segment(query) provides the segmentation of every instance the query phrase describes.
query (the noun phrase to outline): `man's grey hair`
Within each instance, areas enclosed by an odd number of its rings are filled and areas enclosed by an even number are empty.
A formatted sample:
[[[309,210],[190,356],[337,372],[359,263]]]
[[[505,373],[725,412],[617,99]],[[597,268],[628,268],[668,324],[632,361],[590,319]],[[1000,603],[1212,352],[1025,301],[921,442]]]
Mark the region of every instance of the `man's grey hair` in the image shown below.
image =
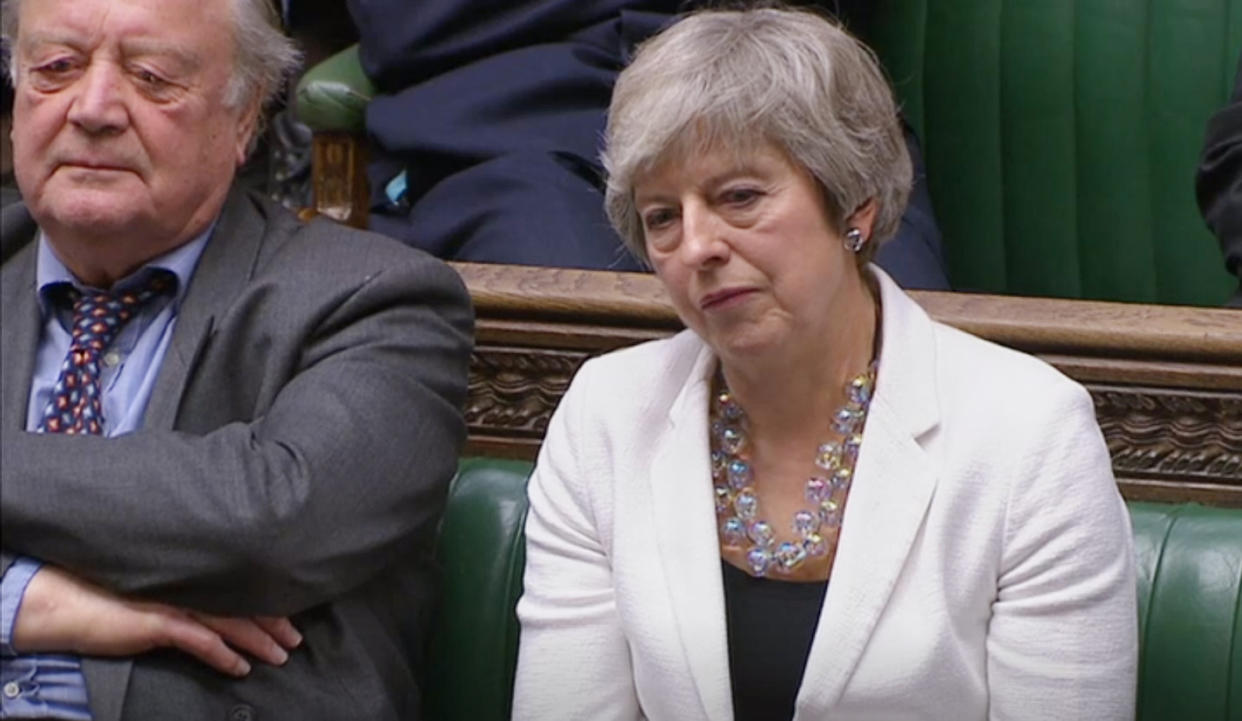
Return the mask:
[[[767,7],[742,10],[707,10],[691,14],[641,45],[632,63],[619,76],[611,100],[602,161],[607,172],[606,208],[610,221],[631,250],[648,263],[642,226],[634,201],[634,179],[659,163],[707,151],[735,151],[740,157],[766,143],[775,144],[816,179],[823,192],[830,221],[839,233],[847,217],[872,198],[878,206],[871,236],[859,261],[869,260],[878,244],[895,235],[912,185],[912,167],[892,92],[873,52],[828,19],[809,11]]]
[[[283,33],[280,18],[270,0],[230,0],[233,18],[234,38],[234,68],[226,91],[225,102],[230,108],[237,109],[258,98],[264,106],[283,90],[283,81],[300,63],[301,55],[292,41]],[[14,44],[18,36],[19,26],[20,0],[0,0],[0,37],[8,51],[8,72],[10,82],[16,89],[19,77]]]

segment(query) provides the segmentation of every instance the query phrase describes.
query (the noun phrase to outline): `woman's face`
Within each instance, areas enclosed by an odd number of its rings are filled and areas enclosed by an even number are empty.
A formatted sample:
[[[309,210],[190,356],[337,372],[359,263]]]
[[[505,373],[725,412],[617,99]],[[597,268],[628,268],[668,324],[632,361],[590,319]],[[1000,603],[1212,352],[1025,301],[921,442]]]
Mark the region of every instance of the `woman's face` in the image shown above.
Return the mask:
[[[772,350],[799,350],[791,344],[821,343],[833,337],[830,327],[868,296],[855,260],[831,225],[819,187],[811,175],[775,146],[766,143],[745,154],[726,149],[669,158],[635,180],[635,198],[649,256],[682,321],[708,343],[725,361]],[[871,211],[860,211],[847,221],[870,237]]]

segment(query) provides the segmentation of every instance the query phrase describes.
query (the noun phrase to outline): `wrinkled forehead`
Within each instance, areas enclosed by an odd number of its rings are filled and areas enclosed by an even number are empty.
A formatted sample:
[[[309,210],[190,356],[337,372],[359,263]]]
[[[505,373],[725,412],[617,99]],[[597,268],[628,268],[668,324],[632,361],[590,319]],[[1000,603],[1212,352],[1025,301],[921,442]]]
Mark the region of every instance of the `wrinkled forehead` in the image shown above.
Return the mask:
[[[85,51],[107,46],[121,47],[127,51],[147,53],[175,53],[196,57],[204,61],[214,56],[232,57],[225,49],[231,43],[230,0],[23,0],[20,5],[17,44],[19,48],[28,48],[43,44],[63,44]]]

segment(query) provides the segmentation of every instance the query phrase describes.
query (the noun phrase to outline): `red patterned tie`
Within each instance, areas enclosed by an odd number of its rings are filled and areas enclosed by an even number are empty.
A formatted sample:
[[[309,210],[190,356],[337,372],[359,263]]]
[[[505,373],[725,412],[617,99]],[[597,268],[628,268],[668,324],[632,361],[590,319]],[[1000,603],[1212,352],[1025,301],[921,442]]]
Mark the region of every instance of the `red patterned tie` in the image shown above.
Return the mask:
[[[102,395],[100,384],[100,358],[119,332],[142,306],[175,287],[176,277],[167,271],[155,270],[140,283],[126,290],[93,292],[86,294],[68,285],[63,293],[73,302],[71,343],[39,428],[41,432],[73,434],[101,434],[103,426]]]

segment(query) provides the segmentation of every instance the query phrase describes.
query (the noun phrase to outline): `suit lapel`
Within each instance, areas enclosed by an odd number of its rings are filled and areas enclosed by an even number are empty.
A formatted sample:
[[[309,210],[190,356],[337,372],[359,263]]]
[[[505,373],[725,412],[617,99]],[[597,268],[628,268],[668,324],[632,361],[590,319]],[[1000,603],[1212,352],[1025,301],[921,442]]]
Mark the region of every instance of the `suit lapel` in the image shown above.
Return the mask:
[[[25,222],[13,223],[13,207],[5,212],[2,232],[5,262],[0,273],[0,307],[3,311],[0,336],[0,395],[3,404],[0,410],[0,422],[8,429],[24,429],[41,319],[35,292],[36,243],[31,240],[37,229],[28,215],[22,215]],[[83,657],[82,666],[94,721],[119,721],[132,661],[128,658],[105,659]],[[26,239],[24,247],[17,249],[21,241],[20,235]]]
[[[234,188],[227,200],[215,229],[203,252],[181,305],[170,345],[161,367],[144,419],[144,428],[162,430],[174,428],[188,379],[214,327],[215,321],[241,293],[252,275],[266,226],[264,219],[244,192]]]
[[[814,637],[797,702],[796,719],[824,718],[840,697],[854,671],[892,593],[925,517],[938,477],[918,439],[939,422],[936,398],[934,333],[930,319],[882,273],[876,272],[882,288],[882,346],[876,393],[864,432],[864,439],[844,517],[839,549]]]
[[[660,557],[685,657],[707,719],[726,721],[732,717],[725,611],[714,508],[703,500],[710,496],[706,419],[709,385],[706,375],[714,361],[709,350],[701,346],[690,377],[669,414],[670,427],[653,455],[650,478]]]
[[[3,312],[0,328],[0,399],[1,404],[0,421],[6,429],[21,429],[25,428],[28,401],[38,336],[40,317],[34,286],[36,245],[32,242],[5,264],[0,275],[0,308]]]

